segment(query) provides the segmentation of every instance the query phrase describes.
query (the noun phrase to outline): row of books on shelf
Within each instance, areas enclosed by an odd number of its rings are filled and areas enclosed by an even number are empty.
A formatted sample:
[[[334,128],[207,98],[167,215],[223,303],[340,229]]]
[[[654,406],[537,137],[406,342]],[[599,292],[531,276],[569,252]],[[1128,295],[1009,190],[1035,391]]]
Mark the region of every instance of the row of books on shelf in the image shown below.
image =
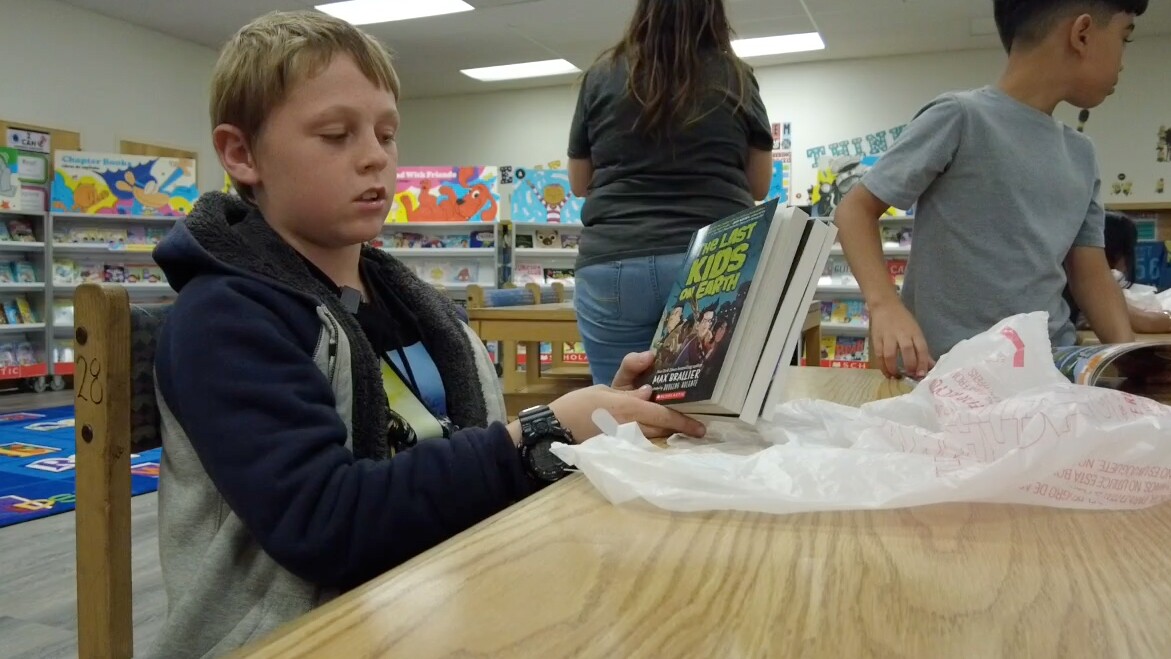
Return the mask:
[[[897,247],[911,247],[913,234],[913,227],[903,227],[881,226],[881,238],[884,248]]]
[[[563,232],[553,229],[536,229],[532,232],[518,231],[515,236],[515,244],[517,249],[530,249],[534,248],[549,249],[558,249],[577,250],[581,234],[574,232]]]
[[[24,260],[0,260],[0,283],[38,283],[39,280],[36,268],[32,262]]]
[[[426,261],[412,261],[409,265],[417,276],[424,281],[434,284],[467,284],[479,282],[482,268],[479,263],[474,261],[454,263],[450,262],[425,260]],[[494,273],[494,268],[486,267],[482,269]]]
[[[562,343],[562,360],[564,364],[588,364],[588,360],[582,343]],[[540,365],[549,367],[552,363],[552,343],[540,343]],[[521,344],[517,346],[517,364],[522,370],[527,361],[527,351],[525,345]],[[497,342],[488,342],[486,346],[493,363],[499,363],[498,346]]]
[[[104,245],[113,250],[137,247],[152,248],[159,243],[169,230],[165,227],[121,227],[115,228],[92,226],[67,226],[53,227],[53,242],[60,244],[87,245]]]
[[[865,369],[869,367],[869,344],[867,338],[858,337],[854,338],[846,337],[822,336],[820,350],[821,366],[825,367]]]
[[[24,219],[18,218],[11,218],[4,222],[0,223],[0,241],[9,242],[36,242],[35,232],[31,223]]]
[[[53,344],[48,352],[40,345],[32,341],[25,340],[21,341],[0,341],[0,368],[25,367],[46,364],[46,358],[57,364],[73,364],[75,357],[75,348],[72,340],[60,341]]]
[[[857,286],[857,281],[850,269],[845,257],[840,255],[836,255],[828,258],[818,282],[822,286]],[[896,285],[902,286],[906,274],[908,262],[907,258],[888,258],[886,262],[889,275]]]
[[[862,327],[867,326],[869,322],[868,306],[861,300],[850,299],[852,300],[829,300],[821,301],[821,322],[843,325],[856,325]]]
[[[45,351],[29,341],[0,341],[0,368],[8,368],[16,366],[31,366],[45,363]]]
[[[114,283],[127,284],[166,283],[165,275],[160,267],[149,264],[138,264],[109,263],[98,260],[78,260],[55,258],[53,264],[53,285],[73,285],[85,283]]]
[[[534,283],[544,286],[559,282],[568,286],[574,285],[575,268],[557,268],[543,267],[538,263],[522,263],[515,266],[513,281],[516,285],[521,286]]]
[[[42,321],[33,309],[25,295],[6,296],[2,303],[3,312],[0,316],[0,325],[18,325],[38,323]]]
[[[377,239],[371,243],[373,247],[396,249],[431,248],[491,248],[495,246],[496,239],[494,230],[475,230],[468,232],[422,233],[418,232],[397,231]]]

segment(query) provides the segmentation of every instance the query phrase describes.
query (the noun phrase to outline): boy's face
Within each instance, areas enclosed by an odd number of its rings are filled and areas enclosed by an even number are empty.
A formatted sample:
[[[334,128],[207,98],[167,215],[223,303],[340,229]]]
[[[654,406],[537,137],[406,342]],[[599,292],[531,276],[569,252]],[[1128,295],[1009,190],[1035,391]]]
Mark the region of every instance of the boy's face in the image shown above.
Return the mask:
[[[258,205],[274,228],[291,243],[331,250],[371,240],[381,233],[395,185],[398,155],[395,138],[400,120],[393,94],[370,81],[349,56],[338,56],[317,75],[294,84],[286,99],[271,112],[252,148],[256,180],[253,184]]]
[[[1080,66],[1076,76],[1074,90],[1069,102],[1077,107],[1088,108],[1098,107],[1114,91],[1123,67],[1122,61],[1125,47],[1135,28],[1135,16],[1128,13],[1115,13],[1108,23],[1100,24],[1094,21],[1088,21],[1088,26],[1074,39],[1080,39],[1082,44]]]

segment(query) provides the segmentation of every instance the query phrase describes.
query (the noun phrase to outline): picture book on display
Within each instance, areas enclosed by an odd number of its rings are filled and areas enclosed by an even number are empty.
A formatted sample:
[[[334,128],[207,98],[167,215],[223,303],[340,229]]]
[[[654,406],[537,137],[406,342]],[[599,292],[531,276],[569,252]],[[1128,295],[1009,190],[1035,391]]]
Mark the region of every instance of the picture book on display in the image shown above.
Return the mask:
[[[497,220],[499,207],[498,180],[498,167],[398,167],[395,193],[386,223],[464,223],[493,222]]]
[[[584,199],[573,195],[567,170],[554,169],[548,170],[516,168],[509,173],[512,186],[509,198],[511,217],[512,221],[518,223],[553,224],[582,224],[581,216]]]
[[[111,215],[181,216],[190,212],[199,194],[196,184],[196,163],[194,159],[66,151],[58,151],[55,155],[54,177],[51,192],[51,208],[57,212]]]
[[[777,366],[792,357],[821,272],[836,236],[836,228],[824,221],[812,220],[798,208],[780,206],[776,198],[703,227],[693,236],[686,260],[665,307],[651,348],[656,354],[654,366],[645,379],[654,387],[654,400],[687,413],[737,416],[750,423],[761,417],[771,389],[781,388],[784,371]]]

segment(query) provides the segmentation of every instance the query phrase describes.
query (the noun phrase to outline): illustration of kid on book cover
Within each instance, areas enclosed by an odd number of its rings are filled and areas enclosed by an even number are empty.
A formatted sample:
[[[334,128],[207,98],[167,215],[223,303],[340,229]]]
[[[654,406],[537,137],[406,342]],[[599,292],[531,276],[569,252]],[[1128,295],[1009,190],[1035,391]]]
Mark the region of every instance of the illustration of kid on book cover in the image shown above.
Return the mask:
[[[581,224],[581,212],[585,200],[572,194],[567,170],[542,170],[517,168],[513,173],[514,186],[510,199],[513,222],[545,224]]]
[[[750,288],[767,233],[768,225],[762,212],[746,212],[700,230],[693,242],[679,279],[675,284],[652,348],[656,353],[655,371],[651,380],[656,400],[678,403],[704,400],[710,398]],[[773,213],[776,204],[769,204],[768,213]]]
[[[498,183],[498,167],[399,167],[397,174],[396,190],[387,223],[403,223],[416,222],[441,223],[496,222],[498,215],[499,204]]]
[[[55,212],[106,215],[184,216],[190,212],[199,193],[196,182],[196,163],[194,159],[64,151],[55,154],[55,171],[52,189],[51,207]]]

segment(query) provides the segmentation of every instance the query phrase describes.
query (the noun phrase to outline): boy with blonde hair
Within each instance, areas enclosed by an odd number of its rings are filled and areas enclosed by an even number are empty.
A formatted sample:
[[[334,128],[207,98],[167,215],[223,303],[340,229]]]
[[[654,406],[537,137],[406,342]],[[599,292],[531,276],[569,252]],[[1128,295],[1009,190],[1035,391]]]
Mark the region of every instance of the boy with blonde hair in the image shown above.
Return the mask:
[[[507,425],[496,375],[483,345],[461,320],[456,306],[386,253],[363,246],[382,231],[396,180],[399,82],[384,47],[347,23],[313,11],[265,15],[240,30],[224,48],[213,73],[211,107],[214,147],[240,196],[209,192],[154,252],[179,296],[158,339],[156,373],[164,451],[160,488],[160,551],[169,612],[154,651],[166,658],[221,656],[486,518],[564,474],[548,445],[596,435],[590,413],[605,407],[621,421],[640,422],[652,433],[704,433],[699,423],[648,401],[649,392],[629,385],[650,365],[651,355],[630,355],[613,386],[578,390]]]
[[[1118,82],[1125,47],[1148,0],[994,0],[994,15],[1009,60],[998,83],[975,90],[944,94],[923,108],[894,145],[849,193],[834,213],[841,243],[870,309],[871,347],[888,377],[904,371],[920,376],[955,345],[1018,313],[1047,311],[1053,345],[1072,345],[1077,337],[1062,293],[1067,283],[1103,343],[1132,341],[1124,300],[1105,259],[1099,171],[1091,140],[1053,118],[1054,109],[1062,101],[1087,110],[1102,103]],[[916,204],[914,239],[901,299],[886,270],[877,221],[888,207],[907,208]]]

